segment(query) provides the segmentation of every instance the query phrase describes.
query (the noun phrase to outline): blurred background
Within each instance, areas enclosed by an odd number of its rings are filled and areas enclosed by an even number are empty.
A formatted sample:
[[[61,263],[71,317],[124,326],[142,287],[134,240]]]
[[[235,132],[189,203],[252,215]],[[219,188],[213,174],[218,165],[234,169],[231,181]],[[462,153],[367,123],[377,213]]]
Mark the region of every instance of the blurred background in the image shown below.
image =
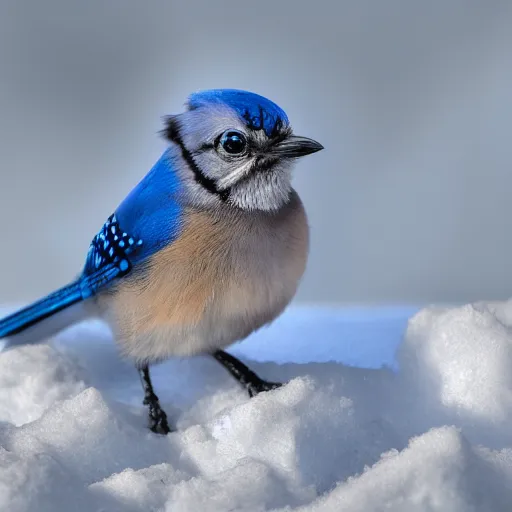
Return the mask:
[[[218,87],[245,88],[269,97],[286,110],[297,133],[320,140],[327,149],[300,162],[294,180],[309,213],[312,241],[309,264],[297,301],[354,304],[410,304],[500,299],[512,296],[512,222],[511,215],[512,159],[512,1],[434,0],[429,2],[405,0],[229,1],[105,0],[1,0],[0,13],[0,304],[31,300],[69,281],[81,268],[90,241],[120,201],[151,167],[166,146],[158,136],[162,115],[180,111],[190,91]]]

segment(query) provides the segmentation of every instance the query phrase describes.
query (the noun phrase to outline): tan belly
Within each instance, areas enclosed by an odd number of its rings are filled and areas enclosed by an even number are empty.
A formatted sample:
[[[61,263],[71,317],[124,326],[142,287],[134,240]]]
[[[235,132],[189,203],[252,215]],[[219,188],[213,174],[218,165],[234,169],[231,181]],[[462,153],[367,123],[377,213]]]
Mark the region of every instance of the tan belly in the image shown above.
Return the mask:
[[[305,268],[308,249],[308,226],[301,202],[295,195],[292,202],[281,212],[273,216],[258,214],[234,213],[229,209],[214,215],[203,212],[189,212],[180,238],[154,256],[147,271],[142,275],[122,282],[102,305],[124,355],[139,361],[156,361],[172,356],[186,356],[214,350],[244,338],[253,331],[275,319],[293,298]]]

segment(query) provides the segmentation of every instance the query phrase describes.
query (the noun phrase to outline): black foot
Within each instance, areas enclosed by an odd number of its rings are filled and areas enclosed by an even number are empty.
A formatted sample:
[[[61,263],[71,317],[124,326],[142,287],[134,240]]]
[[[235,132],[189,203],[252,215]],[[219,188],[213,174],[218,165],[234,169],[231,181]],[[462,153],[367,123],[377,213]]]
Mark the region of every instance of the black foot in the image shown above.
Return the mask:
[[[269,391],[280,387],[284,384],[275,382],[269,382],[262,379],[254,372],[251,370],[243,363],[235,357],[221,350],[217,350],[212,354],[215,359],[224,366],[237,381],[246,388],[250,397],[253,397],[261,392]]]
[[[254,382],[246,385],[248,393],[251,398],[262,392],[269,391],[282,387],[283,385],[282,383],[265,381],[266,380],[259,379],[259,382]]]
[[[143,403],[148,406],[149,410],[149,427],[152,432],[159,434],[166,435],[171,432],[171,430],[168,424],[167,415],[160,406],[158,400],[149,402],[145,399]]]
[[[150,378],[149,369],[147,366],[139,369],[139,372],[144,391],[144,397],[143,404],[148,406],[149,418],[149,427],[152,432],[159,434],[166,435],[172,431],[169,426],[166,413],[164,411],[160,406],[158,398],[154,392]]]

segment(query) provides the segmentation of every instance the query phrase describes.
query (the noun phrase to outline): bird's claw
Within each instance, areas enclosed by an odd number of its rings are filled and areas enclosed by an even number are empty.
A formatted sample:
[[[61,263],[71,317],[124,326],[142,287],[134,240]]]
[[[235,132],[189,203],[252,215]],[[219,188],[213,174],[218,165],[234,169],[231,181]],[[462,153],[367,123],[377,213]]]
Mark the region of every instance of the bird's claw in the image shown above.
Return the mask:
[[[167,416],[165,412],[158,406],[160,405],[151,404],[149,411],[149,429],[153,432],[158,434],[165,435],[169,434],[172,430],[169,426]]]
[[[262,380],[257,382],[250,383],[247,387],[248,393],[251,398],[262,392],[270,391],[282,387],[283,383],[274,382],[270,382]]]

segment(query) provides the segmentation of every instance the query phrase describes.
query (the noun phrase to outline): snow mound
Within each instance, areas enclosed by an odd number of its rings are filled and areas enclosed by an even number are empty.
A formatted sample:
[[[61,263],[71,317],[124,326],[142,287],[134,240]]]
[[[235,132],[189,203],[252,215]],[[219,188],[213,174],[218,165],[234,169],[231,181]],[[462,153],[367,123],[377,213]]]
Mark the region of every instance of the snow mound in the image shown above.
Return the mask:
[[[500,306],[482,304],[468,305],[454,309],[425,309],[412,318],[408,326],[406,339],[399,349],[397,356],[401,369],[401,376],[406,386],[410,389],[409,402],[421,429],[427,421],[433,425],[454,424],[464,427],[465,433],[472,440],[490,447],[512,446],[512,346],[512,330],[505,313],[512,310],[511,302]]]
[[[512,489],[512,303],[481,303],[455,308],[398,309],[391,313],[313,308],[292,308],[274,325],[231,349],[262,376],[271,380],[287,380],[287,386],[251,399],[212,358],[202,357],[170,361],[153,368],[154,386],[177,431],[164,438],[148,432],[137,373],[129,363],[120,359],[105,327],[95,323],[81,324],[43,345],[21,347],[0,354],[0,510],[19,511],[204,511],[285,512],[356,511],[367,512],[385,510],[412,512],[510,511]],[[356,368],[346,346],[357,340],[369,346],[359,348]],[[251,356],[259,339],[262,349],[256,358]],[[384,366],[377,368],[375,353],[380,354]]]
[[[296,510],[312,512],[346,510],[361,512],[379,510],[391,510],[395,512],[424,511],[501,511],[510,510],[512,491],[508,488],[509,480],[494,467],[492,462],[497,460],[500,456],[472,448],[458,430],[454,427],[439,427],[411,440],[408,447],[402,451],[394,450],[384,454],[379,462],[360,476],[352,478],[341,484],[330,493],[313,504]]]
[[[18,426],[38,419],[46,410],[59,401],[75,395],[85,388],[84,375],[80,367],[47,345],[21,347],[14,351],[7,351],[0,356],[0,421],[6,421]]]

